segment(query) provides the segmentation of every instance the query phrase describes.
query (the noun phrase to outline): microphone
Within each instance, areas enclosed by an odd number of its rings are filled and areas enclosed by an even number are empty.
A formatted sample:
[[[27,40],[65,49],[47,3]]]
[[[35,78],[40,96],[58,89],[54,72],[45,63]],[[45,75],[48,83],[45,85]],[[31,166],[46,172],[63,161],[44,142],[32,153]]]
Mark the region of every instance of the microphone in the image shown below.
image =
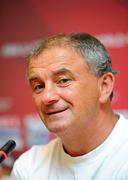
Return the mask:
[[[8,157],[9,153],[13,151],[13,150],[16,146],[16,142],[14,140],[11,140],[7,141],[7,143],[3,146],[2,147],[1,149],[0,147],[0,163]]]

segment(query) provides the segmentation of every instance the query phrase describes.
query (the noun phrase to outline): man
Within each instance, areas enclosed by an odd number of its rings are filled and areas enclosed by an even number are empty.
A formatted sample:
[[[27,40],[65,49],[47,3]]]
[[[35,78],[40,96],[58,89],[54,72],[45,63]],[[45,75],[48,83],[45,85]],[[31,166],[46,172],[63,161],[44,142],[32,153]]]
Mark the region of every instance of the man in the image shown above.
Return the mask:
[[[32,91],[35,104],[38,112],[43,122],[50,132],[54,132],[58,137],[47,145],[34,146],[28,151],[23,154],[15,163],[12,173],[13,179],[24,180],[91,180],[124,180],[128,179],[128,122],[122,115],[118,115],[114,113],[111,106],[111,102],[113,95],[113,91],[115,80],[114,74],[116,73],[112,68],[111,60],[104,46],[94,37],[85,33],[74,33],[70,34],[63,34],[50,37],[43,40],[38,47],[35,48],[28,58],[28,78]]]

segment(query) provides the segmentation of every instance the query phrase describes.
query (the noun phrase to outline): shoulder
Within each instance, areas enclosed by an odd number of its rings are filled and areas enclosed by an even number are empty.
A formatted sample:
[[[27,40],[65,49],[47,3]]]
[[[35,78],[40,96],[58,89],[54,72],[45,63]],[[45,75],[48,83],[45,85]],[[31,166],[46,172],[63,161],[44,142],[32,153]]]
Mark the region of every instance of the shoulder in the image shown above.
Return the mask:
[[[59,139],[57,138],[51,141],[47,144],[43,145],[36,145],[32,146],[29,150],[25,152],[19,157],[17,161],[20,161],[21,162],[25,160],[28,160],[28,162],[32,162],[31,163],[37,159],[38,163],[39,161],[40,160],[46,157],[47,153],[48,155],[53,153],[53,151],[55,151],[58,147],[59,143]]]
[[[125,150],[127,149],[128,151],[128,120],[124,115],[120,114],[117,115],[119,115],[119,119],[114,129],[113,128],[113,132],[112,132],[114,136],[113,141],[113,142],[116,146],[117,148],[117,145],[119,149],[118,152],[122,151],[120,150]]]
[[[125,131],[124,132],[128,133],[127,128],[128,130],[128,118],[122,114],[118,114],[119,116],[119,123],[118,123],[121,129]]]
[[[57,151],[59,151],[59,148],[61,143],[59,139],[57,138],[47,143],[49,144],[43,145],[35,145],[27,151],[25,152],[15,161],[13,169],[12,174],[13,175],[17,177],[17,176],[24,177],[24,179],[28,179],[28,175],[29,176],[27,172],[32,175],[34,173],[37,171],[37,166],[40,170],[41,167],[45,172],[45,167],[49,165],[53,159],[53,157],[56,158],[57,156]]]

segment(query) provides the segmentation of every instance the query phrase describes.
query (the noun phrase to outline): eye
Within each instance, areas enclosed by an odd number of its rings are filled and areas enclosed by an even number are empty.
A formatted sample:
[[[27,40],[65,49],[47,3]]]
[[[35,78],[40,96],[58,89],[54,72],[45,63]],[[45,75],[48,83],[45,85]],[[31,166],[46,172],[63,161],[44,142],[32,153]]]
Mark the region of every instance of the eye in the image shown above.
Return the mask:
[[[38,93],[42,92],[44,88],[44,85],[39,83],[35,84],[34,84],[32,88],[33,90],[33,92]]]
[[[67,78],[63,78],[61,79],[56,83],[60,86],[63,87],[68,85],[71,80],[72,79]]]

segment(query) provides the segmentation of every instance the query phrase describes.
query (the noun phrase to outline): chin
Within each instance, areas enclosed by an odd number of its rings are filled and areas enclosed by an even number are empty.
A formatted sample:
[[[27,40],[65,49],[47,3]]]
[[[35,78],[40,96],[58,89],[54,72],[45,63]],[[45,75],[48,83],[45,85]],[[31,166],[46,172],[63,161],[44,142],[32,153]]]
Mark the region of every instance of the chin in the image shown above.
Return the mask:
[[[47,127],[49,131],[56,134],[56,135],[61,133],[66,132],[64,131],[68,128],[66,124],[64,124],[60,123],[62,124],[54,123],[54,125],[52,124],[53,125],[48,125]]]

